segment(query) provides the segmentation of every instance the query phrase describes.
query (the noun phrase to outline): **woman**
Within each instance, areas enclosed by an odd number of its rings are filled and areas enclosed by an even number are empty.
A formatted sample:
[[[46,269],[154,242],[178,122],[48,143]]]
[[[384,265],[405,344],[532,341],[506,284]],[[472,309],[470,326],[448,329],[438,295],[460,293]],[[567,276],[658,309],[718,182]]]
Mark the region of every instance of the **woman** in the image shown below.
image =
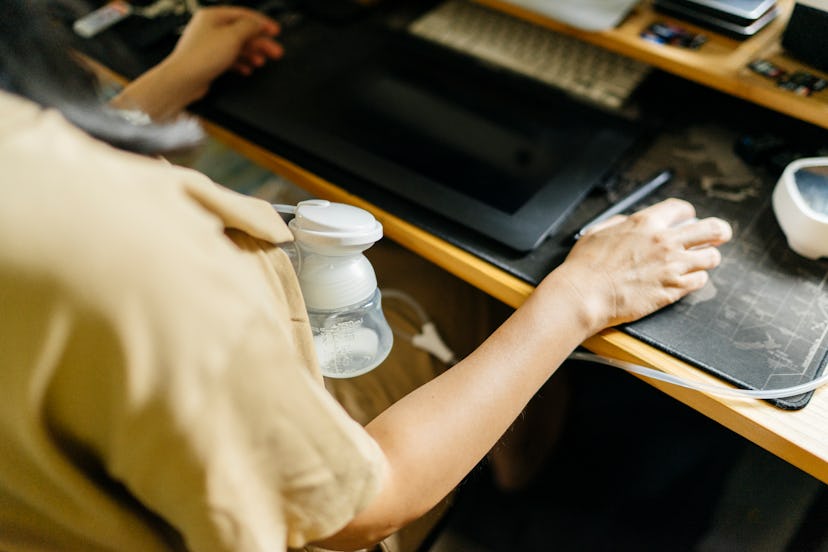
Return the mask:
[[[718,219],[695,220],[691,204],[670,199],[629,217],[615,217],[581,238],[562,265],[548,275],[524,304],[476,350],[446,372],[401,399],[362,427],[322,387],[302,298],[289,261],[278,246],[293,237],[267,203],[228,192],[196,172],[123,150],[157,153],[192,145],[200,135],[192,123],[172,118],[182,107],[205,94],[213,78],[232,66],[245,73],[281,55],[275,22],[239,8],[211,8],[198,11],[169,58],[130,85],[106,108],[98,106],[88,79],[78,76],[66,51],[31,38],[53,32],[25,0],[11,0],[3,27],[0,114],[0,382],[0,548],[7,550],[281,550],[313,544],[343,550],[370,546],[424,514],[450,492],[493,446],[536,392],[580,342],[604,328],[642,317],[702,287],[721,259],[716,246],[730,239],[730,226]],[[140,109],[158,123],[136,126],[111,108]]]

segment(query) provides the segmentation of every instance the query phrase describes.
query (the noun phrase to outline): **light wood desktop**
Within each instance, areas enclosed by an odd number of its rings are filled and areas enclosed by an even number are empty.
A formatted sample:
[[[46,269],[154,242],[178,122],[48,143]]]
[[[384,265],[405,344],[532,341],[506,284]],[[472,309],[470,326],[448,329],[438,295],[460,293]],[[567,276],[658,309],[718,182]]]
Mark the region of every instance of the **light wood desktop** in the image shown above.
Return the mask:
[[[512,307],[518,307],[533,290],[532,286],[473,255],[377,207],[289,161],[255,145],[221,127],[205,122],[206,127],[212,135],[258,164],[289,179],[316,196],[334,201],[349,203],[370,210],[383,225],[384,235]],[[828,427],[828,388],[818,389],[806,408],[798,411],[783,411],[762,401],[748,401],[723,398],[644,378],[652,385],[822,481],[828,483],[828,440],[824,428]],[[584,347],[596,353],[656,368],[670,374],[706,383],[725,385],[722,381],[700,370],[615,329],[609,329],[585,341]]]
[[[802,98],[775,87],[747,69],[748,62],[761,57],[776,59],[783,67],[800,68],[821,74],[783,56],[779,46],[779,40],[793,2],[781,0],[782,15],[767,29],[745,42],[738,42],[703,31],[712,38],[699,52],[651,44],[638,36],[653,21],[670,19],[654,12],[646,0],[616,29],[597,33],[585,33],[515,8],[498,0],[477,0],[483,3],[649,63],[662,69],[828,129],[828,90],[818,97]],[[518,307],[533,292],[533,287],[476,256],[445,241],[321,178],[289,160],[263,148],[220,126],[204,121],[205,127],[213,136],[260,165],[288,179],[318,197],[359,206],[372,212],[383,225],[384,235],[512,307]],[[828,388],[818,389],[808,405],[800,411],[784,411],[762,401],[723,398],[656,381],[644,379],[652,385],[823,482],[828,484]],[[585,341],[584,347],[596,353],[649,366],[680,377],[711,384],[726,385],[721,380],[615,329],[609,329]],[[695,27],[673,20],[688,28]]]

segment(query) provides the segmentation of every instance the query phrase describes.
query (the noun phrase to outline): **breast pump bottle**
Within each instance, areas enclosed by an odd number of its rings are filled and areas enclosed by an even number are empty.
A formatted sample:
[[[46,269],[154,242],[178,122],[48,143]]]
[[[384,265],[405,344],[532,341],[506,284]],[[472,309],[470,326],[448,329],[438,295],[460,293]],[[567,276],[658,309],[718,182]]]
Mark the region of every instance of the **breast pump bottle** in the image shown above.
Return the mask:
[[[393,342],[392,332],[381,310],[381,297],[373,267],[362,253],[382,237],[382,226],[370,213],[357,207],[320,200],[307,200],[299,203],[289,224],[295,240],[295,254],[293,259],[307,310],[322,374],[327,377],[338,378],[354,377],[372,370],[387,357]]]

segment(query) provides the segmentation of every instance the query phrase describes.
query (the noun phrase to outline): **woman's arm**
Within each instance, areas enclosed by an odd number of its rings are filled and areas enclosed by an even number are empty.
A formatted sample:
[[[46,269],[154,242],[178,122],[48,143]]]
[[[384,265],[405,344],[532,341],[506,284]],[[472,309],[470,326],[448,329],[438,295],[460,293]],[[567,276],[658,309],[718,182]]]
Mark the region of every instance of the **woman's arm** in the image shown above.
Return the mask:
[[[708,281],[707,271],[719,265],[720,255],[716,246],[730,239],[731,229],[723,220],[710,219],[679,225],[695,216],[693,206],[680,200],[668,200],[628,217],[614,217],[581,239],[562,265],[548,275],[522,306],[469,357],[390,407],[366,427],[385,452],[389,473],[379,497],[338,534],[320,544],[326,547],[356,549],[377,541],[420,516],[450,492],[488,452],[547,379],[583,340],[607,327],[640,318],[702,287]]]
[[[260,13],[241,7],[222,6],[200,9],[191,19],[171,54],[160,63],[126,86],[122,92],[112,100],[111,105],[116,108],[141,110],[156,121],[163,121],[177,115],[191,103],[203,97],[214,79],[231,68],[245,76],[271,59],[278,59],[283,53],[282,47],[273,39],[280,31],[278,23]]]

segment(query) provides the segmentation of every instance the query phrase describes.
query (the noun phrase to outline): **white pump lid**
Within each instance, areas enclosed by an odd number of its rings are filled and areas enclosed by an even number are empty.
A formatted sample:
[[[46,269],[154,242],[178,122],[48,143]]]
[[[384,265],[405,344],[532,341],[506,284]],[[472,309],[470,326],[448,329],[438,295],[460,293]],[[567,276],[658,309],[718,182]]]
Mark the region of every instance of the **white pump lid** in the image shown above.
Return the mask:
[[[382,237],[382,226],[368,211],[352,206],[320,200],[301,201],[296,207],[295,216],[289,224],[300,251],[301,260],[299,264],[298,275],[306,305],[310,309],[333,310],[355,305],[371,298],[377,287],[376,277],[370,262],[361,253]]]
[[[349,205],[314,199],[303,201],[297,204],[294,217],[289,224],[296,240],[303,247],[329,255],[348,255],[368,248],[382,237],[382,226],[368,211]]]

